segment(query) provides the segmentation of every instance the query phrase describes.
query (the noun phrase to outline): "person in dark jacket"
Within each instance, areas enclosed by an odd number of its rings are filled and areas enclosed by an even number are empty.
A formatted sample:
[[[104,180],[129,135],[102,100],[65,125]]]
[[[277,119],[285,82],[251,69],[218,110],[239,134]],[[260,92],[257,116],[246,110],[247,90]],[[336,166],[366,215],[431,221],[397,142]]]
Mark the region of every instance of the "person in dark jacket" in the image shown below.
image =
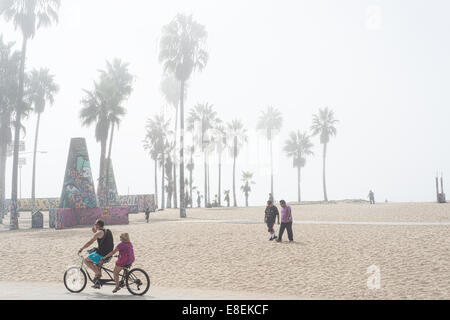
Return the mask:
[[[265,211],[265,216],[264,220],[267,225],[270,236],[269,240],[271,241],[277,238],[275,231],[273,227],[275,223],[276,217],[278,220],[278,224],[280,224],[280,220],[278,208],[272,204],[274,203],[271,200],[267,201],[267,205]]]

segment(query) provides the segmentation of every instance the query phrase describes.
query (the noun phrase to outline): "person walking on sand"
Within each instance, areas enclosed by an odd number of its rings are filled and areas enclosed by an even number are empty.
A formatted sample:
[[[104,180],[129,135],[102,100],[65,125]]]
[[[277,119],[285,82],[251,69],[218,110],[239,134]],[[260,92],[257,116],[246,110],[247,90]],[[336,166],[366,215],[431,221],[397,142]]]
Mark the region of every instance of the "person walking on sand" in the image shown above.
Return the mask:
[[[145,211],[145,218],[147,223],[149,223],[150,209],[147,207]]]
[[[279,235],[277,241],[278,242],[282,242],[282,237],[285,229],[287,230],[289,242],[293,243],[293,233],[292,228],[293,220],[292,216],[291,207],[287,205],[285,201],[284,200],[280,200],[280,204],[282,208],[281,213],[281,225],[279,231]]]
[[[268,201],[271,201],[273,204],[274,200],[272,193],[269,193],[269,197]]]
[[[264,220],[267,225],[270,236],[269,241],[271,241],[277,238],[276,234],[275,233],[274,226],[276,218],[277,218],[278,222],[279,225],[280,223],[279,212],[277,207],[273,205],[273,202],[269,200],[268,202],[267,200],[267,205],[265,211],[265,216]]]
[[[375,204],[374,196],[374,192],[371,190],[370,189],[368,197],[370,201],[370,204]]]

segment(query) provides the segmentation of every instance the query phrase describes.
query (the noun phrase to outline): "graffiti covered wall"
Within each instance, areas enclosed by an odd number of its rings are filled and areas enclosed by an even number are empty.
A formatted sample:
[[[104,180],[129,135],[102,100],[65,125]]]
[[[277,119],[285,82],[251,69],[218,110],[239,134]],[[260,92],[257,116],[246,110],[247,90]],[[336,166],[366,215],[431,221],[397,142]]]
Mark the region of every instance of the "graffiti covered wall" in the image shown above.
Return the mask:
[[[129,223],[128,214],[128,207],[115,207],[110,209],[109,213],[104,212],[101,208],[73,209],[69,208],[65,209],[51,209],[56,211],[56,220],[55,229],[63,229],[75,227],[79,226],[94,225],[97,219],[101,219],[105,222],[105,226],[112,225],[121,225]]]
[[[71,140],[63,187],[60,199],[59,207],[64,208],[97,208],[97,201],[87,148],[85,138],[73,138]]]
[[[47,211],[51,208],[55,208],[59,207],[59,198],[37,198],[36,200],[35,198],[36,209],[39,210],[43,211]],[[31,211],[32,209],[32,199],[18,199],[17,202],[18,207],[18,211],[21,212]],[[9,211],[10,200],[8,199],[9,200],[5,200],[5,205],[6,211]]]
[[[121,196],[119,197],[121,206],[129,206],[130,208],[130,213],[136,213],[145,211],[147,207],[153,212],[156,211],[155,199],[153,194],[148,194],[144,195],[135,195]],[[137,209],[137,211],[135,212],[133,211]]]
[[[119,206],[120,204],[119,197],[116,184],[115,177],[112,164],[112,159],[110,162],[106,158],[105,162],[109,163],[109,177],[107,180],[105,177],[104,181],[99,181],[97,192],[97,195],[100,207],[105,207],[107,203],[107,196],[109,197],[109,206]],[[105,186],[108,181],[109,187],[109,191],[108,195],[106,195],[107,190],[106,190]],[[106,176],[106,171],[105,174]]]

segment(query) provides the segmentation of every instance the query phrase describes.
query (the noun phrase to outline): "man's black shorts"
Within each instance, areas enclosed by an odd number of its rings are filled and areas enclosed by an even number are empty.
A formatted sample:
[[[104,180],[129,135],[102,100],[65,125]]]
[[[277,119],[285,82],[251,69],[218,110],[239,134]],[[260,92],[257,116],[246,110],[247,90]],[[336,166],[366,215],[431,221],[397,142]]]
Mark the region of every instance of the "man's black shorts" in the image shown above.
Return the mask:
[[[273,233],[274,231],[273,227],[275,223],[275,221],[270,221],[270,220],[266,222],[268,228],[268,232],[269,232]]]

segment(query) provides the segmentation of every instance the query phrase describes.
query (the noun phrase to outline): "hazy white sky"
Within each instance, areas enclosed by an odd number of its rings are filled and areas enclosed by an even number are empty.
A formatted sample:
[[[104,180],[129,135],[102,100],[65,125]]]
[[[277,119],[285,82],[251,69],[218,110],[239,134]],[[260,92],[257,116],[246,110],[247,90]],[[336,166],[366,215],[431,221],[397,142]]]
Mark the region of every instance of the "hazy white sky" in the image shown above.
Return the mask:
[[[296,200],[297,190],[296,170],[281,150],[290,130],[309,130],[314,112],[326,106],[332,108],[339,120],[337,136],[329,143],[327,166],[328,195],[330,199],[365,198],[370,188],[375,191],[376,201],[435,201],[434,178],[436,171],[443,171],[445,179],[450,171],[449,125],[450,81],[450,48],[447,40],[450,30],[449,1],[377,0],[306,1],[294,0],[158,1],[130,0],[62,0],[59,25],[41,30],[29,44],[27,68],[49,67],[61,88],[54,105],[42,115],[39,148],[49,153],[38,155],[37,197],[60,197],[70,138],[86,137],[94,176],[97,180],[100,147],[94,136],[94,127],[82,128],[78,116],[83,89],[90,89],[99,69],[104,67],[106,59],[117,57],[130,63],[130,70],[136,77],[134,92],[126,105],[128,113],[115,137],[112,157],[119,193],[154,193],[153,163],[142,147],[146,119],[165,109],[159,89],[162,70],[157,58],[160,29],[179,12],[192,13],[195,19],[207,27],[210,60],[204,72],[193,76],[188,94],[187,109],[199,102],[210,102],[224,121],[241,118],[249,131],[250,144],[238,159],[238,179],[243,170],[254,171],[256,184],[250,197],[250,204],[263,204],[270,189],[267,143],[255,132],[257,116],[270,104],[283,112],[284,126],[277,138],[275,152],[275,194],[277,199]],[[302,174],[302,200],[322,200],[322,148],[315,136],[315,156],[308,158]],[[32,155],[27,155],[27,164],[22,170],[22,197],[31,197]],[[8,41],[17,41],[18,50],[22,40],[18,32],[1,20],[0,31]],[[36,118],[33,114],[25,123],[27,127],[26,143],[27,151],[32,151]],[[226,158],[222,189],[232,189],[232,160]],[[212,158],[211,170],[211,198],[217,191],[217,170]],[[200,156],[194,183],[203,191],[202,159]],[[7,170],[7,198],[11,192],[11,158]],[[239,191],[238,203],[243,205],[244,197]]]

